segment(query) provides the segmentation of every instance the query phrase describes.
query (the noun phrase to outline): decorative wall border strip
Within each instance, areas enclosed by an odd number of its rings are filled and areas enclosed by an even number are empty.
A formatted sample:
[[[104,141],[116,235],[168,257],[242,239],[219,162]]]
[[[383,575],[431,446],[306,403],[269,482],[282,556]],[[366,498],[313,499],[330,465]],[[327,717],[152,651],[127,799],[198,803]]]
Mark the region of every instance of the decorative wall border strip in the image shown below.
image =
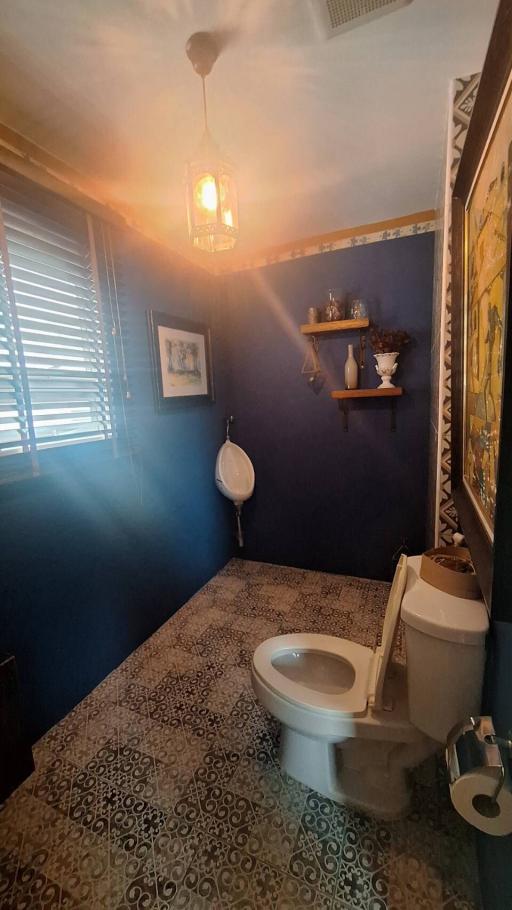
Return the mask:
[[[326,234],[318,235],[288,244],[269,248],[244,259],[232,260],[219,268],[220,273],[236,272],[263,267],[277,263],[352,247],[390,240],[434,231],[438,226],[436,210],[428,210],[383,221],[340,230]]]

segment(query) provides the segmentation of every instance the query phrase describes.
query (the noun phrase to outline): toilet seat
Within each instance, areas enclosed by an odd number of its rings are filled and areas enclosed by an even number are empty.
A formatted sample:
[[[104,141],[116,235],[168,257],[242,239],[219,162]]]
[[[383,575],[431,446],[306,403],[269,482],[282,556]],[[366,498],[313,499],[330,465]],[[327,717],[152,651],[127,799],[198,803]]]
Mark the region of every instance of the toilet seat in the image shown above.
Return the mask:
[[[355,716],[364,714],[367,708],[372,664],[375,654],[371,649],[348,640],[320,634],[308,633],[297,633],[275,637],[267,640],[256,649],[253,659],[253,670],[267,687],[280,697],[291,703],[311,711],[324,714],[348,714]],[[337,658],[349,665],[353,671],[353,681],[345,691],[334,693],[322,692],[307,685],[307,681],[299,682],[286,677],[273,663],[277,657],[294,652],[303,653],[314,652]]]
[[[266,697],[286,703],[296,712],[300,712],[306,718],[314,714],[320,722],[359,716],[366,714],[369,708],[377,712],[389,707],[384,704],[384,685],[396,640],[401,604],[407,581],[407,561],[405,556],[401,556],[395,574],[389,596],[384,620],[381,645],[375,651],[349,640],[315,633],[297,633],[271,638],[259,645],[254,654],[252,668],[253,682],[266,689]],[[315,669],[305,661],[299,673],[285,672],[277,666],[279,658],[290,654],[289,668],[295,656],[299,658],[311,652],[325,656],[330,665],[325,671],[326,680],[333,673],[334,685],[328,689],[315,686]],[[351,671],[337,673],[335,665],[337,658]],[[346,680],[346,687],[336,685],[337,675]]]

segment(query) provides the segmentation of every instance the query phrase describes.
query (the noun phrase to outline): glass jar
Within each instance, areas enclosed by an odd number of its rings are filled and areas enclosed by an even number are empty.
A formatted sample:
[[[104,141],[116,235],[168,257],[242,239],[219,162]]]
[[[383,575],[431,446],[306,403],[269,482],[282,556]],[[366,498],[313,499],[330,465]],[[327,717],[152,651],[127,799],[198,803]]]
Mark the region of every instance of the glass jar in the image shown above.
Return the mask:
[[[328,290],[328,301],[324,309],[324,317],[325,321],[336,321],[344,319],[344,307],[340,288],[332,288]]]
[[[350,310],[350,319],[364,319],[368,318],[368,309],[367,305],[365,301],[359,298],[354,298],[351,303]]]

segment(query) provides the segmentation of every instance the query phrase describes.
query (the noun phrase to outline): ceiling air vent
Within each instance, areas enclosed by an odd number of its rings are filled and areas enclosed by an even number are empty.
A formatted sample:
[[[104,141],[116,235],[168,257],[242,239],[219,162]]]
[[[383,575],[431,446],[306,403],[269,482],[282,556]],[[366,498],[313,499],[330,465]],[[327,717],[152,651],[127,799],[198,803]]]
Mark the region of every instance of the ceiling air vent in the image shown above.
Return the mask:
[[[315,16],[324,36],[330,38],[405,6],[412,2],[412,0],[310,0]]]

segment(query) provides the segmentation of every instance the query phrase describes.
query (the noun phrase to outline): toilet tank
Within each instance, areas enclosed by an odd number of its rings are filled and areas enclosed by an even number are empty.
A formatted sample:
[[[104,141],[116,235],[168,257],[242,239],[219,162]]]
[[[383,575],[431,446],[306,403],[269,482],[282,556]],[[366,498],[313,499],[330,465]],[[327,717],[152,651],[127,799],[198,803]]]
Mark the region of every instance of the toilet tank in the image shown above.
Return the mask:
[[[409,714],[411,722],[420,730],[433,739],[444,744],[448,734],[455,724],[479,712],[485,659],[485,640],[488,629],[488,614],[483,601],[460,598],[441,591],[419,578],[421,556],[408,558],[408,574],[406,590],[402,602],[401,615],[405,628]]]

